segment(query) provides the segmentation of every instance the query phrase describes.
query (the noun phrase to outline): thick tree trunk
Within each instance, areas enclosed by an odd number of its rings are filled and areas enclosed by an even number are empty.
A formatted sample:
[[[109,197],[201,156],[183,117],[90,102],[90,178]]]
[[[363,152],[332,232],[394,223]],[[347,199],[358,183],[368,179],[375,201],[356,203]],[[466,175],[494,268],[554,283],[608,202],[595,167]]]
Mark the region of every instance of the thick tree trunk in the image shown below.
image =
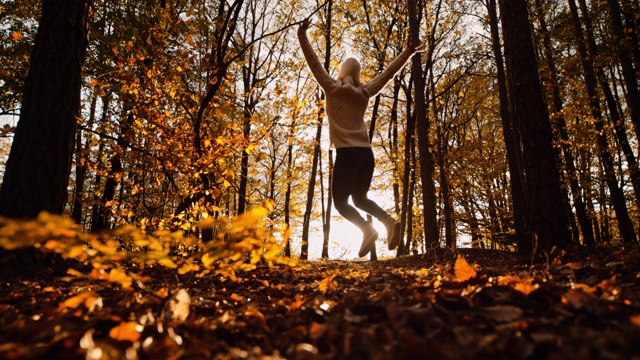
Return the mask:
[[[26,80],[20,117],[7,163],[0,195],[0,215],[17,218],[34,218],[42,211],[60,214],[64,211],[80,106],[81,73],[87,45],[90,0],[43,0],[42,15],[30,60],[30,68]]]
[[[527,211],[530,222],[528,230],[537,236],[540,244],[546,249],[550,249],[554,246],[563,246],[570,240],[569,221],[563,207],[562,194],[552,143],[550,123],[537,70],[537,66],[529,24],[526,0],[500,0],[500,7],[504,32],[505,54],[509,91],[516,111],[514,115],[518,120],[521,139],[523,146],[523,162],[526,185]]]
[[[509,176],[513,214],[513,219],[514,229],[519,238],[523,237],[526,231],[525,212],[525,205],[524,192],[522,178],[522,172],[519,168],[519,159],[522,159],[521,147],[517,130],[513,125],[512,116],[510,109],[506,77],[500,39],[497,13],[496,0],[488,0],[487,7],[489,15],[494,57],[496,64],[496,69],[500,106],[500,112],[504,141],[506,146],[507,162],[509,170]],[[521,251],[527,252],[525,243],[524,247]]]

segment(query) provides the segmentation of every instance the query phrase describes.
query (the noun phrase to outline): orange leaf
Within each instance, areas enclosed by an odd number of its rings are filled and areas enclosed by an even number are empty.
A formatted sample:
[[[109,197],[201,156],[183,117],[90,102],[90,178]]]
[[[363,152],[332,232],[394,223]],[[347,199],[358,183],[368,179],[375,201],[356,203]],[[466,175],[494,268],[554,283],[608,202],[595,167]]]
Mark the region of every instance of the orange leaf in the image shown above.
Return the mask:
[[[521,292],[525,295],[528,295],[539,287],[538,286],[537,284],[532,284],[532,279],[527,277],[527,278],[523,279],[515,284],[514,289]]]
[[[640,314],[638,314],[630,316],[630,322],[636,326],[640,327]]]
[[[60,310],[61,309],[69,308],[67,309],[75,309],[82,305],[91,311],[95,309],[96,306],[101,307],[102,305],[102,298],[95,293],[91,291],[87,291],[67,299],[59,305]]]
[[[109,336],[113,339],[123,341],[127,340],[132,342],[136,342],[140,338],[141,334],[142,326],[135,322],[124,322],[112,328],[109,332]]]
[[[231,300],[234,301],[239,302],[243,300],[243,297],[234,293],[232,293],[230,297]]]
[[[457,280],[461,282],[466,281],[472,278],[474,278],[477,274],[473,268],[462,256],[458,256],[458,257],[454,266],[454,272]]]
[[[10,38],[12,41],[16,41],[24,38],[24,35],[20,32],[15,32],[11,34]]]

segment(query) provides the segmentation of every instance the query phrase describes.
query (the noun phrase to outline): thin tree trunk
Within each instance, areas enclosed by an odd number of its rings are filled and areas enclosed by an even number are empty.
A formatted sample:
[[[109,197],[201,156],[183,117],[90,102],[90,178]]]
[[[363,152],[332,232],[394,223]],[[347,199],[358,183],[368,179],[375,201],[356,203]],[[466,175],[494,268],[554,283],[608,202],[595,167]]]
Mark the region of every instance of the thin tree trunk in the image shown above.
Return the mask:
[[[536,0],[536,5],[539,11],[538,15],[538,19],[543,37],[544,56],[547,62],[549,68],[552,91],[553,106],[555,125],[559,133],[561,139],[560,143],[564,157],[567,173],[568,180],[578,221],[583,239],[584,245],[595,245],[595,240],[591,221],[587,213],[585,204],[583,200],[583,190],[579,183],[574,157],[571,149],[569,136],[563,110],[564,106],[560,92],[560,85],[558,81],[557,71],[552,49],[551,40],[542,8],[542,0]]]
[[[410,186],[412,170],[415,165],[412,156],[412,152],[415,146],[415,114],[411,110],[413,105],[411,93],[413,81],[411,77],[408,86],[403,88],[406,99],[406,123],[404,143],[405,143],[404,152],[404,158],[402,184],[403,193],[401,202],[402,206],[401,217],[401,239],[398,246],[397,252],[397,256],[403,255],[408,248],[411,239],[408,233],[405,241],[405,228],[408,232],[408,226],[411,209],[410,203],[412,199]]]
[[[83,215],[84,193],[85,195],[84,187],[87,167],[85,163],[86,160],[83,153],[84,151],[89,145],[83,147],[82,138],[82,134],[79,128],[76,132],[76,141],[75,164],[76,175],[75,182],[75,190],[73,206],[71,218],[78,224],[82,224]],[[98,97],[97,93],[93,95],[90,107],[90,113],[88,123],[89,127],[93,126],[95,119],[95,115]]]
[[[437,220],[435,186],[433,178],[434,168],[434,157],[431,150],[429,141],[430,123],[427,113],[427,107],[425,89],[425,78],[422,67],[422,63],[420,54],[415,54],[412,59],[412,65],[411,70],[413,75],[415,86],[415,112],[418,134],[418,143],[422,184],[425,245],[430,248],[436,248],[440,247]],[[409,26],[410,37],[417,42],[419,38],[419,30],[420,18],[417,11],[423,7],[418,7],[417,0],[408,0]],[[429,57],[433,55],[433,40],[431,37],[430,42]],[[429,70],[431,65],[431,61],[427,59],[427,69]],[[435,28],[430,35],[434,37]]]
[[[627,104],[630,110],[632,122],[634,125],[636,138],[640,140],[640,90],[638,86],[637,75],[633,62],[629,44],[632,39],[628,36],[623,24],[620,3],[616,0],[607,0],[609,7],[609,12],[614,38],[613,44],[619,61],[621,65],[623,78],[626,86]]]
[[[616,179],[615,170],[606,135],[604,131],[604,122],[602,118],[599,98],[596,89],[597,81],[592,58],[588,55],[584,37],[576,5],[575,0],[568,0],[572,17],[577,45],[583,69],[583,73],[592,116],[595,120],[595,126],[597,137],[597,142],[599,154],[602,162],[604,177],[609,188],[611,198],[618,222],[619,231],[624,242],[630,244],[634,244],[638,241],[628,212],[624,195]]]
[[[321,148],[320,144],[322,132],[322,123],[324,111],[324,107],[318,111],[318,121],[315,140],[311,172],[307,194],[307,201],[303,218],[302,242],[301,247],[301,259],[305,260],[308,259],[309,233],[310,221],[313,210],[314,197],[317,171],[320,156]],[[332,0],[329,0],[327,6],[327,14],[325,36],[325,57],[324,68],[328,70],[330,63],[330,57],[332,44],[331,39]],[[318,98],[324,102],[324,92]]]

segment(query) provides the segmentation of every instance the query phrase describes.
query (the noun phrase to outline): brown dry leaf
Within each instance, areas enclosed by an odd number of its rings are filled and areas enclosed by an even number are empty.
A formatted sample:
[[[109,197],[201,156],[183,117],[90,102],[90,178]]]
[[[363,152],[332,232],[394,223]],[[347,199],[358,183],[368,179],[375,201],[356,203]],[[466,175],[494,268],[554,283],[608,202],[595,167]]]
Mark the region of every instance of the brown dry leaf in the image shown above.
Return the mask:
[[[604,280],[597,284],[597,287],[601,289],[603,291],[608,293],[612,292],[615,288],[616,282],[616,277],[614,274],[611,278],[607,279]]]
[[[515,306],[505,305],[498,305],[496,306],[488,307],[483,309],[482,314],[487,318],[499,322],[511,322],[516,320],[520,318],[525,312],[520,308]]]
[[[466,281],[470,279],[476,277],[477,273],[469,263],[462,256],[458,256],[454,266],[454,272],[457,280],[461,282]]]
[[[309,335],[312,340],[316,341],[323,336],[327,329],[327,325],[325,324],[321,324],[316,322],[312,322],[309,329]]]
[[[109,331],[109,336],[113,339],[121,341],[129,341],[134,342],[138,341],[141,335],[142,325],[140,325],[136,322],[123,322],[116,326]]]
[[[583,308],[590,311],[594,310],[597,306],[597,300],[595,296],[591,294],[578,289],[571,289],[565,293],[562,300],[564,302],[569,304],[578,310]]]

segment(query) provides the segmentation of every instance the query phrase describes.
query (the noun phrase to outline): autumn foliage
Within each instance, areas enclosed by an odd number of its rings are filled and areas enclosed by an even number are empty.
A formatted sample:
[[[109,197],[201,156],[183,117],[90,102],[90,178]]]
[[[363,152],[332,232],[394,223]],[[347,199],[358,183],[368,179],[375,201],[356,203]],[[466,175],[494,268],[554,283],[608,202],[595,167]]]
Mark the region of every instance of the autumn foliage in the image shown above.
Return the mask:
[[[590,258],[577,249],[555,253],[545,261],[531,263],[513,253],[478,249],[440,250],[423,255],[376,262],[321,261],[283,264],[265,254],[254,264],[248,244],[238,247],[209,244],[176,251],[150,250],[147,255],[106,250],[96,244],[123,245],[136,240],[153,247],[162,243],[167,250],[185,242],[183,236],[148,236],[123,231],[99,238],[80,236],[61,218],[43,215],[35,223],[4,223],[16,234],[34,233],[40,251],[85,258],[63,274],[31,273],[3,267],[0,291],[0,356],[9,359],[62,357],[66,359],[157,358],[271,359],[287,358],[352,359],[384,358],[395,359],[436,358],[449,359],[495,357],[524,359],[581,357],[627,359],[638,353],[640,330],[640,287],[636,278],[640,267],[640,253],[630,251],[591,253]],[[230,224],[227,228],[251,232],[255,220]],[[204,255],[226,254],[209,264]],[[2,233],[3,246],[9,244],[8,230]]]

